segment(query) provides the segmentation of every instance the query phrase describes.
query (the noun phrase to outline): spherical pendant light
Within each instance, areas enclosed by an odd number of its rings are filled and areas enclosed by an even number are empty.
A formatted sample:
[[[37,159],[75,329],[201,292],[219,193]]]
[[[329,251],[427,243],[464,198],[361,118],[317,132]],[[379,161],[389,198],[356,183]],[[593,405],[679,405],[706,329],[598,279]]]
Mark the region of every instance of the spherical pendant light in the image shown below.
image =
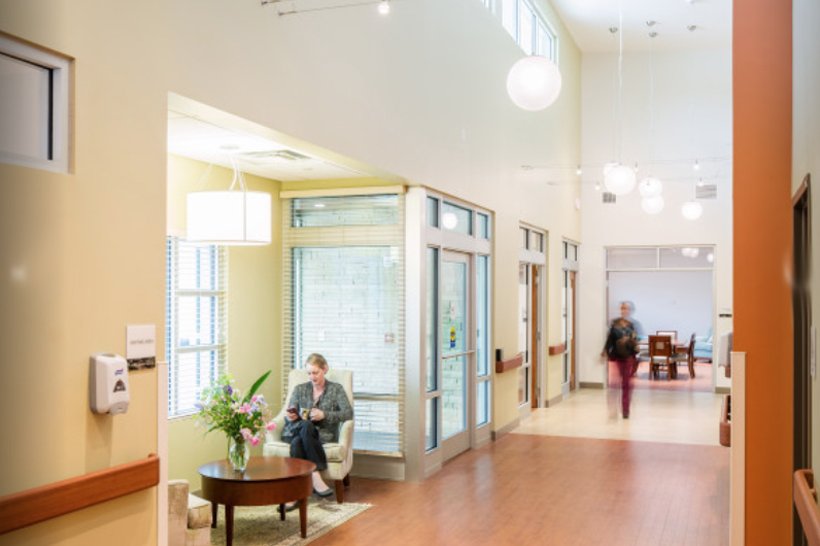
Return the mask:
[[[646,177],[641,180],[639,184],[639,191],[641,196],[645,198],[659,196],[662,191],[662,184],[659,179],[652,177]]]
[[[532,111],[542,110],[550,105],[556,100],[560,93],[562,81],[559,69],[553,62],[543,56],[530,56],[519,60],[513,65],[508,74],[507,81],[507,91],[512,101],[519,107],[525,110]]]
[[[659,213],[663,210],[664,206],[664,201],[662,195],[653,195],[655,196],[646,197],[642,198],[641,203],[642,210],[648,214],[654,215]]]
[[[681,208],[681,212],[684,218],[688,220],[695,220],[701,217],[703,211],[703,207],[699,202],[695,201],[688,201],[683,204]]]
[[[636,184],[636,177],[635,172],[632,168],[620,164],[608,169],[605,168],[605,177],[604,184],[607,190],[616,195],[623,195],[627,194],[633,190]]]

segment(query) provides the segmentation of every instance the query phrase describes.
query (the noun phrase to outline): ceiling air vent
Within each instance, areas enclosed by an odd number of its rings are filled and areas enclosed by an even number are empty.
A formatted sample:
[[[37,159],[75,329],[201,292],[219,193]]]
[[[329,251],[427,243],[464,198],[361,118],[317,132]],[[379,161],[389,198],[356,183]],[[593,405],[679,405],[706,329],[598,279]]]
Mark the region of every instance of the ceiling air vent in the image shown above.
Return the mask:
[[[607,192],[606,191],[602,193],[602,202],[605,204],[615,204],[616,202],[616,197],[615,193]]]
[[[716,199],[717,193],[717,184],[705,184],[698,186],[696,184],[695,199]]]
[[[291,150],[285,149],[281,149],[279,150],[268,150],[248,152],[241,154],[242,158],[252,163],[287,162],[308,160],[312,158]]]

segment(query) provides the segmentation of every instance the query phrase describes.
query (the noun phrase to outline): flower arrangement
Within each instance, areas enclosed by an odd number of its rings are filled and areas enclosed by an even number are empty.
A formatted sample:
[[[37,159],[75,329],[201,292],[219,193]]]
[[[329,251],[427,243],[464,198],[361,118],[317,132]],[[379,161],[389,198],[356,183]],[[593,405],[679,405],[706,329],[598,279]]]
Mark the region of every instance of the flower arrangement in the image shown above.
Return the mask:
[[[199,409],[198,419],[201,425],[207,427],[206,433],[215,430],[222,430],[229,438],[229,451],[228,458],[237,471],[244,471],[249,455],[249,445],[258,446],[265,431],[273,430],[275,426],[271,410],[264,397],[256,392],[269,375],[270,370],[256,380],[245,396],[235,385],[234,379],[228,374],[223,375],[211,386],[203,390],[200,401],[197,405]]]

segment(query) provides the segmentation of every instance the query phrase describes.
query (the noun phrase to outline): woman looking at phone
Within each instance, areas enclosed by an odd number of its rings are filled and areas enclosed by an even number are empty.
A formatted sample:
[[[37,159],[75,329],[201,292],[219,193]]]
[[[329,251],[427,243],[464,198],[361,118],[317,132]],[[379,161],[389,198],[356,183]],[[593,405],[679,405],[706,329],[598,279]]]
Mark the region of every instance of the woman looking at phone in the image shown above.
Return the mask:
[[[328,368],[327,362],[322,355],[315,353],[308,356],[305,365],[309,381],[298,385],[294,389],[285,415],[286,421],[281,440],[290,443],[290,457],[305,459],[315,463],[317,468],[312,475],[314,493],[322,497],[330,496],[333,492],[320,476],[320,471],[328,468],[323,443],[338,441],[340,423],[353,418],[353,410],[342,385],[325,379]]]

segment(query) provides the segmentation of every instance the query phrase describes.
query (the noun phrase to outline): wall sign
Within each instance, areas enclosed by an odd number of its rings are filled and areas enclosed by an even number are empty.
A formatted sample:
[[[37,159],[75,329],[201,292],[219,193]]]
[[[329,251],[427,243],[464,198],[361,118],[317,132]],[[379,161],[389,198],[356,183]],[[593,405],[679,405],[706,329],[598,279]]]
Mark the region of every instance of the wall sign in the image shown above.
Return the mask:
[[[156,326],[152,324],[146,325],[127,325],[126,357],[129,370],[137,370],[145,368],[152,368],[156,366]]]

